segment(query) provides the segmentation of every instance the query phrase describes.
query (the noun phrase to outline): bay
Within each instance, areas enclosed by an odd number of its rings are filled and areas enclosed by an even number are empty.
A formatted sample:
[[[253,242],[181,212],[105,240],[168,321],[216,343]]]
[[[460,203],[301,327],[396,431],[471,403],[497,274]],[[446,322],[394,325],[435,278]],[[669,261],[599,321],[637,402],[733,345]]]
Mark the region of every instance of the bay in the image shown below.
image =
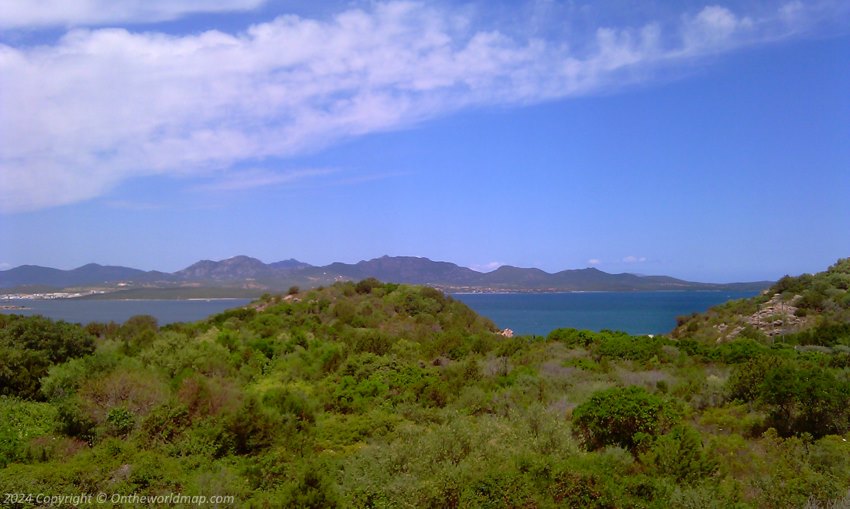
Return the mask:
[[[598,331],[604,329],[619,330],[634,334],[668,334],[676,325],[676,317],[702,311],[730,300],[752,297],[758,292],[668,291],[649,292],[595,292],[548,293],[470,294],[454,294],[453,297],[463,302],[480,314],[489,318],[500,328],[510,328],[515,334],[530,335],[546,335],[556,328],[568,327]]]
[[[252,299],[209,299],[173,300],[98,300],[70,299],[28,300],[0,300],[0,305],[24,307],[28,309],[3,310],[2,313],[11,313],[29,316],[40,315],[56,320],[85,324],[91,322],[107,322],[111,321],[122,323],[133,315],[150,315],[155,317],[160,325],[178,322],[188,322],[200,320],[225,310],[246,305]]]
[[[692,292],[595,292],[549,293],[471,294],[453,294],[455,298],[465,303],[478,313],[491,319],[500,328],[510,328],[517,334],[545,335],[558,327],[569,327],[599,331],[603,329],[620,330],[634,334],[660,334],[669,332],[676,326],[676,317],[706,310],[710,307],[731,300],[755,296],[756,292]],[[120,324],[133,315],[153,315],[161,325],[177,322],[189,322],[199,320],[228,309],[246,305],[251,299],[169,300],[93,300],[55,299],[51,300],[1,300],[0,305],[27,307],[23,310],[2,310],[2,312],[26,315],[40,315],[57,320],[80,323],[116,321]]]

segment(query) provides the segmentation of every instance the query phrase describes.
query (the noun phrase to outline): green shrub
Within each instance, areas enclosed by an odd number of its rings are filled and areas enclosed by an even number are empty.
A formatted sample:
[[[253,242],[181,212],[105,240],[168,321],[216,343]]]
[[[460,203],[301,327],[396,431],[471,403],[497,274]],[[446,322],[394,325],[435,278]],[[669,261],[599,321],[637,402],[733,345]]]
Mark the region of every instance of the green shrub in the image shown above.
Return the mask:
[[[480,478],[475,480],[464,488],[461,494],[459,505],[463,507],[494,508],[535,507],[532,487],[518,471],[488,471]]]
[[[275,439],[275,432],[278,424],[274,419],[255,398],[247,398],[240,409],[234,413],[226,416],[224,423],[225,430],[231,434],[235,454],[251,454],[259,452],[271,446]]]
[[[599,356],[640,361],[647,361],[660,355],[664,341],[658,337],[651,338],[647,336],[632,336],[622,333],[607,333],[605,334],[600,334],[600,340],[597,342],[595,350]]]
[[[751,402],[757,400],[760,394],[760,388],[768,371],[785,363],[781,358],[774,356],[758,356],[738,364],[734,366],[730,376],[726,383],[726,390],[730,399],[745,402]]]
[[[838,378],[831,371],[817,367],[801,369],[791,365],[784,365],[773,368],[766,373],[763,381],[759,388],[761,400],[769,406],[768,424],[776,428],[782,436],[806,433],[819,437],[829,434],[843,434],[850,431],[850,380]]]
[[[361,294],[367,294],[371,293],[374,289],[382,287],[383,285],[380,281],[374,278],[368,278],[358,282],[355,286],[356,293]]]
[[[285,488],[282,507],[304,509],[331,509],[340,506],[340,499],[335,485],[326,468],[319,464],[310,461],[299,471],[295,481]]]
[[[681,418],[681,413],[671,401],[650,393],[641,387],[631,386],[623,388],[617,387],[594,393],[588,401],[576,407],[572,414],[575,432],[589,450],[596,450],[609,445],[619,446],[634,451],[648,439],[663,433]]]
[[[129,318],[118,330],[118,334],[123,346],[124,352],[128,354],[133,354],[137,353],[151,344],[156,339],[158,330],[158,323],[155,317],[148,315],[136,315]]]
[[[126,408],[122,406],[118,406],[110,409],[107,414],[106,418],[107,432],[112,435],[120,437],[126,437],[134,428],[136,420],[135,415]]]
[[[572,471],[564,471],[556,475],[550,489],[554,500],[560,507],[583,508],[610,508],[615,506],[603,479],[597,474]]]
[[[570,328],[560,328],[551,331],[547,337],[548,340],[553,341],[558,341],[563,343],[567,346],[572,348],[588,346],[598,339],[599,334],[595,332],[587,330],[581,330]]]
[[[673,428],[667,433],[658,437],[647,452],[641,455],[641,461],[650,467],[657,474],[674,478],[677,482],[684,483],[701,482],[717,473],[718,463],[710,457],[705,450],[699,432],[687,425],[680,425]]]
[[[94,337],[87,333],[82,327],[61,321],[53,321],[40,316],[28,317],[13,315],[4,319],[0,331],[0,357],[3,361],[0,365],[0,395],[15,396],[27,399],[41,399],[40,379],[46,376],[51,365],[61,363],[69,359],[90,354],[95,350]]]
[[[31,439],[41,436],[50,434],[56,426],[57,413],[54,407],[45,403],[25,401],[15,398],[0,396],[0,468],[5,467],[9,462],[22,460],[27,450],[27,444]]]
[[[150,444],[167,444],[173,442],[180,433],[189,426],[191,421],[189,416],[189,412],[186,406],[174,403],[166,403],[153,410],[141,423],[140,427],[142,436]]]
[[[726,363],[733,364],[742,363],[761,355],[769,351],[769,348],[752,338],[747,338],[742,335],[743,339],[739,339],[723,344],[716,348],[711,352],[711,356]]]
[[[82,402],[80,398],[76,396],[72,396],[63,400],[57,404],[57,427],[58,431],[68,436],[77,438],[90,443],[94,438],[94,429],[96,425],[95,421],[82,409]]]

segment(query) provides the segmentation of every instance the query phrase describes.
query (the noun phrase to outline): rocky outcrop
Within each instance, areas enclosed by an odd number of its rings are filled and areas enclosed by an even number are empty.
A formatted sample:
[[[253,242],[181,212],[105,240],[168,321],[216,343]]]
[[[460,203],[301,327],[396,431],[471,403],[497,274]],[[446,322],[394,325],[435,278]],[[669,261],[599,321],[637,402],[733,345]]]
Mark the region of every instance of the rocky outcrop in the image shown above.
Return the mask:
[[[760,305],[756,312],[744,318],[743,322],[733,326],[723,323],[715,325],[722,339],[728,340],[736,338],[746,326],[750,326],[760,331],[769,337],[775,337],[798,331],[806,325],[806,319],[796,314],[798,308],[794,305],[801,299],[798,295],[787,301],[782,298],[780,294],[775,294],[770,300]]]

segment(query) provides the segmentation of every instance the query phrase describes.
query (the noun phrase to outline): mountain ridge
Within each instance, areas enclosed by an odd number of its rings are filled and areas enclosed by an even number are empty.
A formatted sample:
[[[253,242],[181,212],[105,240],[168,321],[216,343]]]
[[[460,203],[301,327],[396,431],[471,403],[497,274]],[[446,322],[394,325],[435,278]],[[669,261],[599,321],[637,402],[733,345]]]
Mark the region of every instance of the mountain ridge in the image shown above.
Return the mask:
[[[201,260],[175,272],[145,271],[128,267],[89,264],[70,270],[24,265],[0,272],[0,288],[6,289],[33,286],[60,288],[104,286],[138,287],[201,286],[281,291],[291,286],[316,287],[342,280],[360,280],[372,277],[386,282],[429,285],[445,291],[473,291],[490,292],[625,291],[702,290],[760,290],[772,284],[764,281],[722,284],[694,282],[660,275],[643,276],[627,273],[611,274],[595,268],[571,269],[550,273],[538,268],[525,268],[506,265],[490,272],[481,272],[449,262],[410,256],[384,256],[351,264],[338,262],[319,267],[293,259],[267,263],[243,254],[222,260]]]

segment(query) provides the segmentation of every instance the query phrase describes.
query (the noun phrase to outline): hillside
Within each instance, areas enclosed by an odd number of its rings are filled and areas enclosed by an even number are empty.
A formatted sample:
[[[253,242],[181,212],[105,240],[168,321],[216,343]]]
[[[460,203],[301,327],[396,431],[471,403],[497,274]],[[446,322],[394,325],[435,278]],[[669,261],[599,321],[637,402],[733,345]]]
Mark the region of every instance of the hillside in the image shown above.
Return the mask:
[[[182,287],[207,288],[233,288],[235,295],[254,290],[257,295],[263,291],[285,291],[290,287],[312,288],[340,281],[358,281],[369,277],[393,283],[428,285],[448,292],[469,291],[493,292],[504,291],[550,292],[563,291],[636,291],[691,290],[710,291],[733,290],[760,290],[768,286],[767,282],[716,284],[691,282],[665,276],[640,276],[632,274],[609,274],[594,268],[561,271],[553,274],[535,268],[503,267],[488,273],[483,273],[448,262],[433,261],[426,258],[385,256],[353,264],[335,263],[318,267],[292,259],[268,264],[248,256],[237,256],[222,261],[202,260],[174,273],[149,272],[123,267],[105,267],[93,264],[68,271],[32,266],[24,266],[0,272],[0,288],[15,289],[13,293],[26,292],[26,287],[51,287],[57,289],[72,287],[106,287],[136,290],[136,294],[145,294],[142,290]],[[209,290],[211,295],[220,295],[220,291]]]
[[[832,346],[840,343],[850,346],[850,257],[839,261],[825,271],[814,275],[806,274],[797,277],[785,276],[757,297],[727,303],[711,309],[705,313],[683,318],[673,333],[673,337],[689,337],[705,342],[720,342],[740,338],[750,338],[761,342],[776,341],[804,345]]]
[[[0,488],[6,493],[105,493],[116,496],[177,494],[225,507],[540,507],[737,507],[741,508],[844,507],[850,502],[850,350],[843,338],[830,347],[799,347],[776,340],[770,345],[744,338],[702,342],[681,332],[676,339],[562,329],[543,337],[505,337],[495,331],[492,323],[433,288],[382,283],[369,279],[265,298],[196,323],[160,327],[149,317],[135,317],[122,324],[72,325],[43,319],[0,315]],[[810,322],[839,320],[845,294],[821,286],[823,278],[842,285],[845,260],[826,275],[785,279],[776,287],[799,296]],[[34,503],[10,498],[5,505],[30,508]]]

